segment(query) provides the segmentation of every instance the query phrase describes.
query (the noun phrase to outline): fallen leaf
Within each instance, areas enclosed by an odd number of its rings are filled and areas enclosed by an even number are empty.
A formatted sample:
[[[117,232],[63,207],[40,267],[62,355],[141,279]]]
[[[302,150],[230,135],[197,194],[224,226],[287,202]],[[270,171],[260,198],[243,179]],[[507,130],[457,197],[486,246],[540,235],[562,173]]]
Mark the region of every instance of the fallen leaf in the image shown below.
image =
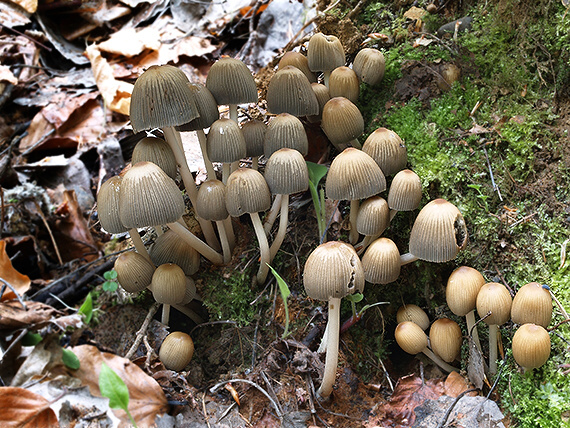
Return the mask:
[[[9,301],[0,303],[0,330],[7,330],[12,331],[24,328],[40,329],[44,326],[57,315],[62,314],[52,307],[42,303],[34,301],[26,301],[26,311],[17,300]]]
[[[10,83],[14,85],[18,85],[18,81],[17,77],[13,74],[8,66],[0,65],[0,81],[2,81]]]
[[[469,354],[467,371],[469,379],[473,384],[476,388],[481,389],[486,378],[485,373],[485,363],[483,357],[481,353],[475,344],[474,340],[470,337],[468,338],[469,344]]]
[[[0,390],[0,407],[2,410],[0,413],[0,426],[5,427],[57,427],[59,424],[55,413],[50,407],[49,401],[43,397],[37,394],[23,388],[13,387],[2,387]]]
[[[159,49],[161,45],[160,38],[158,31],[152,27],[147,27],[138,31],[134,28],[131,27],[122,29],[114,34],[107,40],[98,45],[98,50],[128,57],[133,57],[140,54],[147,49],[155,51]]]
[[[6,242],[2,239],[0,242],[0,277],[14,288],[20,296],[23,296],[28,290],[31,284],[30,278],[26,275],[22,274],[16,270],[15,270],[7,253],[6,252]],[[11,300],[16,298],[15,293],[7,287],[5,292],[1,297],[1,301]],[[0,284],[1,288],[4,284]]]
[[[421,8],[415,7],[417,6],[412,6],[411,8],[404,13],[404,17],[408,19],[417,20],[421,20],[427,13],[427,11]]]
[[[423,46],[427,46],[435,41],[433,40],[435,39],[429,39],[423,36],[419,37],[421,38],[416,39],[413,45],[413,47]]]
[[[166,398],[163,391],[157,382],[132,362],[124,358],[108,353],[100,352],[96,347],[88,345],[82,345],[71,348],[81,362],[80,370],[70,371],[70,375],[80,379],[84,385],[88,386],[91,393],[95,396],[101,396],[99,388],[99,372],[104,361],[127,385],[129,392],[129,411],[139,426],[154,426],[156,416],[167,412],[168,406]],[[114,410],[115,415],[125,423],[129,423],[129,418],[123,410]]]
[[[470,388],[467,380],[457,372],[454,371],[449,374],[444,383],[445,393],[447,395],[455,398],[465,391]]]

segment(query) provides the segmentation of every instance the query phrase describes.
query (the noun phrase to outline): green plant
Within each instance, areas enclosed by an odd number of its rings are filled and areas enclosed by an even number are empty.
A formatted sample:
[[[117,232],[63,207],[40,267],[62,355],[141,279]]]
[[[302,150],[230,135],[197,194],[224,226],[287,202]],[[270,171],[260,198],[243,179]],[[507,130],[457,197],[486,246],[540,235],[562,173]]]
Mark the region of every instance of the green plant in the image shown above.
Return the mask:
[[[268,265],[272,273],[275,277],[277,281],[283,302],[285,313],[285,324],[284,331],[281,338],[286,338],[289,334],[289,321],[290,323],[289,314],[287,300],[291,293],[289,288],[287,284],[279,274],[275,270],[272,266]]]
[[[64,348],[62,348],[62,360],[66,367],[67,367],[73,370],[76,370],[80,368],[80,361],[76,355],[71,350]]]
[[[111,271],[106,271],[103,275],[105,281],[102,285],[103,290],[109,292],[113,292],[117,290],[118,288],[117,276],[117,272],[114,270],[109,270]]]
[[[328,169],[326,166],[307,161],[307,165],[309,173],[309,187],[317,219],[320,242],[324,242],[324,237],[326,230],[326,210],[324,189],[319,189],[318,187],[321,180],[327,173]]]
[[[128,409],[129,399],[129,393],[128,388],[122,379],[103,361],[99,376],[99,387],[102,396],[109,398],[109,407],[113,409],[121,409],[125,411],[133,426],[136,428],[137,426],[133,418]]]
[[[85,324],[89,324],[92,319],[93,313],[93,301],[91,293],[89,293],[86,298],[84,302],[81,306],[78,311],[78,313],[84,317]]]
[[[479,184],[467,184],[467,187],[474,189],[477,193],[476,192],[476,196],[482,203],[486,212],[490,211],[489,210],[489,207],[487,201],[488,195],[483,194],[482,190],[481,192],[481,187],[483,187]]]

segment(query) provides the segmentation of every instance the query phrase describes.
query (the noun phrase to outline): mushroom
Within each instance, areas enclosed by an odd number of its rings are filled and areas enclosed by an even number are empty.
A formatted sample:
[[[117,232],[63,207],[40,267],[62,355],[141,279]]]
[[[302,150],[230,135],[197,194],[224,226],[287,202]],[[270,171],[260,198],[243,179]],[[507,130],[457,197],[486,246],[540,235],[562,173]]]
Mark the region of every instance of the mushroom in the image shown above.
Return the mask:
[[[331,97],[345,97],[353,103],[357,103],[360,90],[358,77],[354,71],[348,67],[342,66],[334,69],[330,74],[329,87],[329,92]]]
[[[328,138],[337,150],[341,151],[349,146],[361,148],[361,145],[357,139],[364,131],[364,121],[361,113],[357,106],[347,99],[343,97],[335,97],[327,101],[323,108],[322,113],[321,127]]]
[[[385,58],[381,51],[373,48],[364,48],[359,51],[356,56],[353,63],[353,69],[360,80],[365,83],[374,86],[380,83],[383,78],[385,70]]]
[[[398,323],[409,321],[413,322],[420,326],[422,330],[426,330],[429,326],[430,322],[428,316],[424,310],[418,306],[414,304],[405,304],[399,308],[396,315],[396,319]]]
[[[390,219],[391,221],[398,211],[412,211],[418,208],[422,197],[422,188],[419,176],[414,172],[408,169],[405,169],[398,172],[394,177],[390,185],[387,201],[390,209]]]
[[[340,328],[340,307],[341,299],[347,295],[363,291],[365,282],[363,268],[356,252],[351,245],[338,241],[332,241],[319,245],[309,256],[305,264],[303,274],[303,282],[307,295],[311,298],[322,301],[328,301],[328,310],[329,316],[326,337],[326,352],[325,369],[322,382],[317,394],[321,397],[326,399],[330,396],[334,382],[338,360],[339,334]]]
[[[151,284],[153,274],[155,270],[155,266],[144,256],[137,252],[131,251],[127,251],[127,252],[120,254],[115,261],[114,265],[114,269],[117,273],[117,281],[126,292],[135,293],[144,290]]]
[[[362,263],[365,273],[365,280],[374,284],[387,284],[396,280],[400,274],[400,254],[396,245],[393,241],[388,238],[378,238],[369,246],[362,259]]]
[[[237,123],[231,119],[221,118],[212,123],[207,138],[207,154],[211,161],[216,162],[220,162],[223,164],[222,171],[222,182],[226,184],[230,172],[231,164],[238,161],[242,158],[246,156],[246,146],[245,139],[242,132]]]
[[[540,367],[546,363],[550,355],[551,345],[550,337],[547,331],[542,326],[531,323],[526,323],[519,327],[515,333],[512,340],[512,350],[515,361],[526,371]]]
[[[152,277],[152,281],[150,287],[155,300],[163,305],[161,322],[167,326],[169,322],[169,318],[170,306],[180,304],[184,300],[186,292],[186,277],[183,271],[178,265],[171,263],[167,263],[157,267]]]
[[[462,342],[463,339],[461,329],[456,322],[448,318],[440,318],[432,323],[429,335],[430,345],[434,353],[440,357],[445,361],[449,363],[453,362],[460,354]]]
[[[402,140],[394,131],[380,127],[369,135],[362,146],[362,150],[371,156],[378,164],[386,176],[390,176],[405,168],[407,163],[407,150]]]
[[[360,245],[357,245],[359,255],[374,241],[380,237],[380,236],[388,226],[390,221],[390,210],[385,199],[377,195],[368,198],[362,202],[359,208],[356,223],[357,232],[365,236]]]
[[[489,325],[489,372],[494,375],[497,371],[497,360],[498,330],[498,326],[504,324],[509,320],[512,300],[508,290],[501,283],[491,282],[483,285],[478,293],[476,302],[477,312],[481,318],[485,317],[484,322]]]
[[[322,114],[325,104],[331,99],[329,89],[325,85],[318,83],[312,83],[311,85],[312,89],[316,96],[319,107],[319,112],[317,115],[307,116],[308,121],[312,123],[319,122],[322,120]]]
[[[151,137],[145,137],[137,143],[133,151],[131,160],[132,164],[144,161],[152,162],[158,166],[172,179],[176,179],[177,173],[177,163],[173,153],[168,143],[161,138]]]
[[[150,256],[156,267],[165,263],[174,263],[180,266],[186,275],[192,275],[198,271],[200,264],[200,255],[193,246],[189,244],[176,233],[172,230],[168,230],[157,238],[149,251]]]
[[[285,66],[284,68],[280,68],[272,77],[267,88],[266,98],[268,111],[273,114],[288,113],[295,116],[306,116],[318,114],[319,107],[316,96],[311,87],[311,84],[303,72],[294,66]]]
[[[258,170],[258,157],[264,153],[264,142],[267,126],[262,120],[249,120],[241,124],[242,133],[246,143],[246,156],[252,158],[252,168]]]
[[[281,195],[280,220],[278,231],[270,248],[270,264],[284,240],[288,224],[289,195],[295,193],[307,191],[309,184],[309,175],[307,165],[302,154],[296,150],[287,148],[283,148],[274,152],[269,158],[266,163],[265,170],[265,178],[272,194]]]
[[[259,212],[267,210],[271,204],[271,194],[265,178],[258,171],[248,168],[240,168],[230,174],[227,185],[227,194],[226,205],[228,213],[234,217],[238,217],[249,212],[254,228],[260,249],[261,260],[259,269],[257,275],[257,282],[260,284],[264,283],[269,270],[268,264],[270,261],[270,253],[268,241],[260,219]]]
[[[293,51],[289,51],[284,54],[281,58],[278,64],[278,71],[288,66],[293,66],[297,68],[304,73],[308,80],[311,84],[317,82],[315,74],[309,68],[308,64],[308,60],[306,56],[299,52]]]
[[[458,369],[450,365],[435,354],[428,348],[428,338],[422,328],[415,323],[410,321],[406,321],[398,324],[395,330],[395,339],[399,346],[406,352],[412,355],[423,353],[442,369],[448,372],[458,371]]]
[[[327,197],[336,200],[350,200],[350,243],[356,243],[359,235],[357,230],[356,221],[358,213],[360,199],[367,198],[385,190],[386,188],[386,183],[384,175],[372,158],[362,151],[355,148],[347,148],[335,158],[332,162],[327,175],[325,188]]]
[[[185,333],[177,331],[169,334],[164,340],[159,351],[159,358],[167,369],[175,371],[182,371],[190,362],[194,352],[194,345],[190,336]]]
[[[331,72],[336,68],[345,65],[345,58],[344,49],[340,41],[336,36],[330,35],[325,35],[321,33],[317,33],[310,37],[307,52],[307,56],[309,69],[314,72],[324,72],[324,82],[325,86],[329,87],[329,77]]]
[[[281,113],[269,121],[264,138],[264,154],[267,159],[276,151],[282,148],[288,148],[298,150],[304,157],[308,152],[308,139],[302,122],[295,116],[288,113]]]
[[[546,328],[550,323],[552,315],[552,299],[549,291],[540,284],[536,282],[531,282],[521,287],[517,292],[513,300],[511,310],[511,318],[514,323],[519,324],[533,323]]]

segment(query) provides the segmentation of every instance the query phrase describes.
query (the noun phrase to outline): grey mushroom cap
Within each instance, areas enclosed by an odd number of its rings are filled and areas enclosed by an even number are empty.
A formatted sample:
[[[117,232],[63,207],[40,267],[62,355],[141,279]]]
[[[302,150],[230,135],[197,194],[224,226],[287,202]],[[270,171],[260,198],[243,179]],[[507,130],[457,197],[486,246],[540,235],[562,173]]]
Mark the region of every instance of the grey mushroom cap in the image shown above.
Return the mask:
[[[422,187],[420,178],[415,172],[406,169],[398,172],[394,177],[390,186],[388,197],[388,204],[391,209],[399,211],[411,211],[418,208],[422,197]]]
[[[264,142],[267,125],[263,121],[254,119],[242,123],[241,126],[242,131],[246,144],[246,156],[250,156],[254,157],[262,155],[264,152]]]
[[[220,221],[226,219],[229,215],[226,206],[227,190],[225,184],[219,180],[211,179],[201,184],[199,189],[195,208],[198,216],[207,220],[216,221]]]
[[[276,151],[282,148],[289,148],[297,150],[303,155],[308,154],[308,138],[304,127],[301,121],[295,116],[288,113],[281,113],[273,118],[269,123],[264,138],[264,155],[268,158]]]
[[[360,85],[359,80],[355,72],[348,67],[342,66],[334,69],[331,73],[329,83],[329,89],[331,98],[338,97],[345,97],[355,104],[358,100],[360,91]]]
[[[232,58],[221,58],[213,64],[208,73],[206,82],[206,86],[214,96],[218,105],[225,105],[257,102],[257,88],[253,77],[250,71],[242,61]]]
[[[331,71],[338,67],[345,65],[345,56],[343,47],[340,41],[336,36],[330,35],[325,35],[321,33],[316,33],[310,38],[307,53],[308,64],[311,71],[316,72]]]
[[[395,243],[391,240],[387,238],[377,238],[369,247],[366,251],[362,259],[362,263],[364,268],[366,281],[375,284],[387,284],[396,281],[400,274],[401,264],[400,257],[400,253]]]
[[[250,168],[240,168],[230,174],[226,186],[227,192],[226,207],[229,213],[233,217],[238,217],[244,214],[249,213],[261,212],[267,210],[271,204],[271,194],[266,181],[262,174],[257,171]]]
[[[303,72],[297,68],[292,66],[286,66],[273,75],[267,89],[266,99],[269,112],[274,114],[287,113],[297,116],[305,116],[318,114],[319,106],[314,92],[311,87],[311,84]]]
[[[309,183],[309,175],[307,165],[302,155],[296,150],[287,148],[283,148],[274,152],[266,162],[265,171],[265,178],[272,193],[275,194],[291,194],[308,190]]]
[[[383,78],[385,70],[385,59],[383,54],[379,50],[372,48],[364,48],[358,52],[353,63],[353,69],[361,81],[373,86],[379,84]]]
[[[177,163],[173,152],[168,143],[164,140],[160,138],[150,137],[145,137],[138,142],[135,147],[132,154],[132,164],[145,161],[152,162],[161,168],[170,178],[175,179],[177,175]]]
[[[333,145],[338,146],[358,138],[364,132],[364,120],[360,111],[356,105],[346,98],[342,97],[335,97],[327,101],[323,108],[321,126],[323,130]]]
[[[218,162],[229,163],[237,161],[246,156],[246,143],[242,132],[237,123],[233,120],[225,118],[221,118],[212,123],[207,138],[207,152],[208,156],[212,162]]]
[[[180,267],[186,275],[192,275],[197,272],[200,266],[200,254],[174,231],[168,230],[158,237],[150,249],[149,254],[154,264],[158,266],[167,263],[174,263]]]
[[[390,222],[390,210],[385,199],[376,195],[368,198],[361,203],[358,213],[356,222],[357,230],[360,234],[367,235],[379,235],[387,228]]]
[[[152,278],[155,268],[151,262],[144,256],[134,251],[127,251],[127,252],[120,254],[115,261],[114,265],[114,269],[117,273],[117,281],[125,291],[133,293],[141,291],[145,289],[151,284]]]
[[[150,66],[135,82],[131,98],[130,109],[130,117],[133,128],[136,132],[155,128],[172,127],[187,123],[199,116],[192,92],[188,86],[188,79],[183,71],[173,66],[168,65]]]
[[[219,119],[219,112],[215,98],[205,85],[197,83],[187,83],[194,96],[195,101],[199,116],[188,123],[175,127],[179,131],[194,131],[209,128],[213,122]]]
[[[381,127],[376,129],[373,133],[369,135],[363,145],[362,150],[369,154],[378,164],[386,176],[392,175],[405,168],[407,163],[407,150],[402,140],[394,131]]]
[[[109,233],[113,234],[126,232],[128,229],[122,222],[120,218],[119,204],[120,198],[120,191],[122,180],[122,176],[113,176],[103,183],[101,186],[97,196],[97,209],[98,215],[101,225],[101,227]]]
[[[316,76],[309,68],[308,64],[308,60],[306,56],[299,52],[293,51],[289,51],[284,54],[278,64],[278,71],[288,66],[293,66],[297,68],[304,73],[311,84],[317,81]]]

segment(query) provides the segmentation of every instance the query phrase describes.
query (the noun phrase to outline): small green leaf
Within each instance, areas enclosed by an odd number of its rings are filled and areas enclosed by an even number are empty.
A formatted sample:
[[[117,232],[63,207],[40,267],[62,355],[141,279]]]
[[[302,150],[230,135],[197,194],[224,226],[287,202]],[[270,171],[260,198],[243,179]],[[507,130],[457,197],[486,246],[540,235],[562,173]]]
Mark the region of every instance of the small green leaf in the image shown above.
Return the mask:
[[[344,298],[351,302],[356,303],[357,303],[363,300],[364,296],[362,293],[356,293],[347,296]]]
[[[65,365],[69,368],[73,370],[76,370],[80,368],[80,361],[78,358],[71,350],[63,348],[62,351],[62,360]]]
[[[21,341],[21,345],[24,346],[34,346],[38,344],[42,340],[42,336],[41,335],[37,333],[27,332],[24,336]]]
[[[113,281],[107,281],[102,284],[102,286],[103,290],[107,292],[113,292],[117,290],[118,288],[118,286],[117,282]]]
[[[93,302],[92,298],[91,293],[89,293],[86,298],[84,302],[81,306],[78,311],[78,313],[83,315],[85,323],[87,324],[91,321],[93,312]]]
[[[129,397],[128,388],[124,382],[107,364],[103,362],[101,368],[99,378],[99,387],[102,396],[109,398],[109,407],[115,409],[120,409],[128,411]]]
[[[107,281],[116,280],[117,278],[117,273],[115,270],[111,270],[104,273],[103,276]]]
[[[328,170],[326,166],[308,161],[306,161],[309,173],[309,180],[317,187],[321,179],[327,174]]]
[[[273,267],[268,264],[267,266],[269,267],[272,273],[275,277],[277,281],[280,291],[284,305],[285,313],[285,325],[284,332],[282,337],[286,337],[288,335],[289,321],[289,314],[288,309],[287,300],[291,293],[289,288],[287,284],[279,274],[275,271]]]

